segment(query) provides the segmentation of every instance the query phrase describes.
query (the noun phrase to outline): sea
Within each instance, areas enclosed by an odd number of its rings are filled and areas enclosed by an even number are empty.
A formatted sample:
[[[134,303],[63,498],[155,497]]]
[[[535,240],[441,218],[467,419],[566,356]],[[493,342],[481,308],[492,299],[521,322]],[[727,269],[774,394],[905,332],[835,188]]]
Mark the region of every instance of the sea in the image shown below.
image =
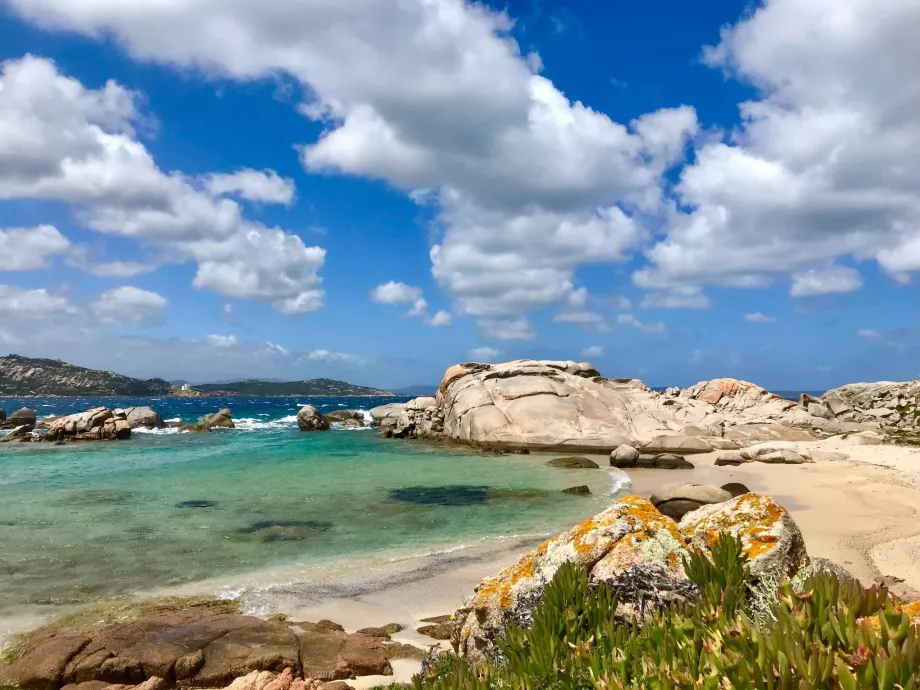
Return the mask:
[[[549,467],[545,455],[500,455],[479,451],[384,439],[372,427],[300,433],[295,419],[300,404],[313,404],[324,412],[347,409],[363,411],[407,397],[267,397],[130,399],[125,398],[0,398],[8,413],[26,405],[37,410],[39,417],[68,414],[96,407],[152,406],[165,418],[191,423],[221,407],[231,408],[237,428],[203,433],[135,430],[130,440],[76,444],[0,444],[0,619],[62,610],[98,600],[185,587],[197,582],[221,582],[219,594],[233,595],[243,591],[233,583],[252,581],[257,573],[284,573],[285,587],[295,580],[309,588],[309,573],[332,567],[345,574],[359,568],[380,571],[386,564],[459,552],[502,541],[534,539],[559,532],[607,507],[628,489],[628,477],[617,469],[574,470]],[[591,495],[569,495],[561,490],[587,484]]]

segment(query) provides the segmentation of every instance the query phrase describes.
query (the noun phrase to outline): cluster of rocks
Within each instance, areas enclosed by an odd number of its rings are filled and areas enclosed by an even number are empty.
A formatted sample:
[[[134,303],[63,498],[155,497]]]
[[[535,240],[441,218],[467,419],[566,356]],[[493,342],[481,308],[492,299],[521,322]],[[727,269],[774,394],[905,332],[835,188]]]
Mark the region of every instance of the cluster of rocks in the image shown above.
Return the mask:
[[[827,392],[819,398],[806,394],[801,395],[799,403],[811,416],[832,421],[875,425],[886,430],[911,433],[920,432],[920,380],[911,382],[895,383],[891,382],[859,383],[849,384]]]
[[[110,410],[102,406],[79,413],[62,417],[50,418],[38,424],[35,411],[29,408],[24,408],[10,415],[9,421],[13,424],[12,430],[2,438],[0,442],[15,443],[31,442],[100,441],[118,440],[130,438],[132,428],[125,410],[120,409]]]
[[[236,428],[232,418],[232,414],[231,410],[227,408],[222,408],[218,412],[208,414],[202,417],[195,425],[194,430],[200,432],[210,432],[215,428]]]
[[[364,413],[360,411],[346,410],[336,410],[324,415],[319,409],[311,405],[303,405],[298,412],[297,421],[300,430],[306,432],[330,430],[332,423],[343,429],[364,428]]]
[[[35,690],[55,690],[67,686],[81,686],[81,690],[101,690],[114,686],[137,686],[135,690],[165,690],[173,687],[220,688],[229,686],[238,690],[338,690],[344,686],[328,683],[369,675],[392,675],[391,659],[421,659],[425,652],[419,648],[391,641],[388,634],[376,629],[347,634],[341,626],[326,620],[317,623],[268,620],[228,612],[221,606],[200,605],[182,609],[167,605],[139,618],[100,624],[79,624],[67,627],[50,626],[31,635],[8,666],[0,668],[0,686]]]
[[[674,596],[685,596],[694,590],[682,567],[689,547],[708,552],[717,535],[727,532],[739,539],[748,557],[752,576],[756,580],[768,573],[793,577],[809,560],[802,534],[787,511],[767,496],[746,492],[733,498],[731,490],[689,486],[664,488],[655,499],[665,508],[679,500],[690,500],[701,506],[682,515],[679,523],[659,510],[648,500],[631,495],[600,514],[547,541],[496,576],[484,579],[456,613],[451,641],[457,654],[477,661],[489,653],[508,621],[527,621],[549,582],[564,563],[575,562],[588,570],[592,582],[607,582],[617,592],[619,603],[617,615],[627,621],[641,620],[650,603],[672,601]]]

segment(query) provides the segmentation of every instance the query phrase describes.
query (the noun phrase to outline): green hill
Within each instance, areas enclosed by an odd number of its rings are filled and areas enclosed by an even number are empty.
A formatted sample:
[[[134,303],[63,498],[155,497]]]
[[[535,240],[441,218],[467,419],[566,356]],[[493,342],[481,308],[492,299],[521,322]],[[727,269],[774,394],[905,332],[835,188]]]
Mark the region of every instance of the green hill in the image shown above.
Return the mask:
[[[140,397],[169,395],[171,388],[169,382],[158,378],[143,380],[123,376],[110,371],[94,370],[74,365],[60,360],[29,358],[13,354],[0,358],[0,396],[127,396]]]
[[[228,383],[194,385],[194,389],[210,395],[282,396],[369,396],[390,395],[389,392],[373,388],[353,385],[345,382],[324,378],[299,381],[281,382],[250,380]]]

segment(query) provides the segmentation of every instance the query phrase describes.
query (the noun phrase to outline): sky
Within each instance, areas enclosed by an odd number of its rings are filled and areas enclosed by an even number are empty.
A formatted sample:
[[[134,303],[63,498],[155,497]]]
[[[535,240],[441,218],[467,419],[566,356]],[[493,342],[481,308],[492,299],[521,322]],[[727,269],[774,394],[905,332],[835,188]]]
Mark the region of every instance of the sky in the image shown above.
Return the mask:
[[[526,0],[495,3],[438,0],[0,0],[0,351],[58,359],[135,376],[191,380],[330,377],[386,388],[437,382],[451,363],[532,358],[590,361],[607,377],[638,377],[651,386],[681,385],[727,375],[775,389],[821,389],[859,380],[908,380],[920,376],[920,41],[920,4],[913,0],[767,0],[760,4],[733,2]]]

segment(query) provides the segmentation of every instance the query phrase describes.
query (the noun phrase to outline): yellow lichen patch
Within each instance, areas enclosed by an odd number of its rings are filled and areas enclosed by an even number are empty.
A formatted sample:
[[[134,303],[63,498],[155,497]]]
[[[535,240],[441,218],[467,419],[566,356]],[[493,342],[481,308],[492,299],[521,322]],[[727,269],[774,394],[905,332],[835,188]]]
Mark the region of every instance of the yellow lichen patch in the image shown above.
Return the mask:
[[[752,493],[748,493],[736,499],[730,509],[719,509],[683,529],[683,537],[687,542],[712,548],[721,533],[728,532],[740,539],[745,552],[752,560],[773,550],[778,542],[776,531],[783,518],[788,512],[768,497]]]
[[[902,612],[906,614],[911,617],[911,619],[917,618],[920,619],[920,601],[903,605],[901,608]]]

